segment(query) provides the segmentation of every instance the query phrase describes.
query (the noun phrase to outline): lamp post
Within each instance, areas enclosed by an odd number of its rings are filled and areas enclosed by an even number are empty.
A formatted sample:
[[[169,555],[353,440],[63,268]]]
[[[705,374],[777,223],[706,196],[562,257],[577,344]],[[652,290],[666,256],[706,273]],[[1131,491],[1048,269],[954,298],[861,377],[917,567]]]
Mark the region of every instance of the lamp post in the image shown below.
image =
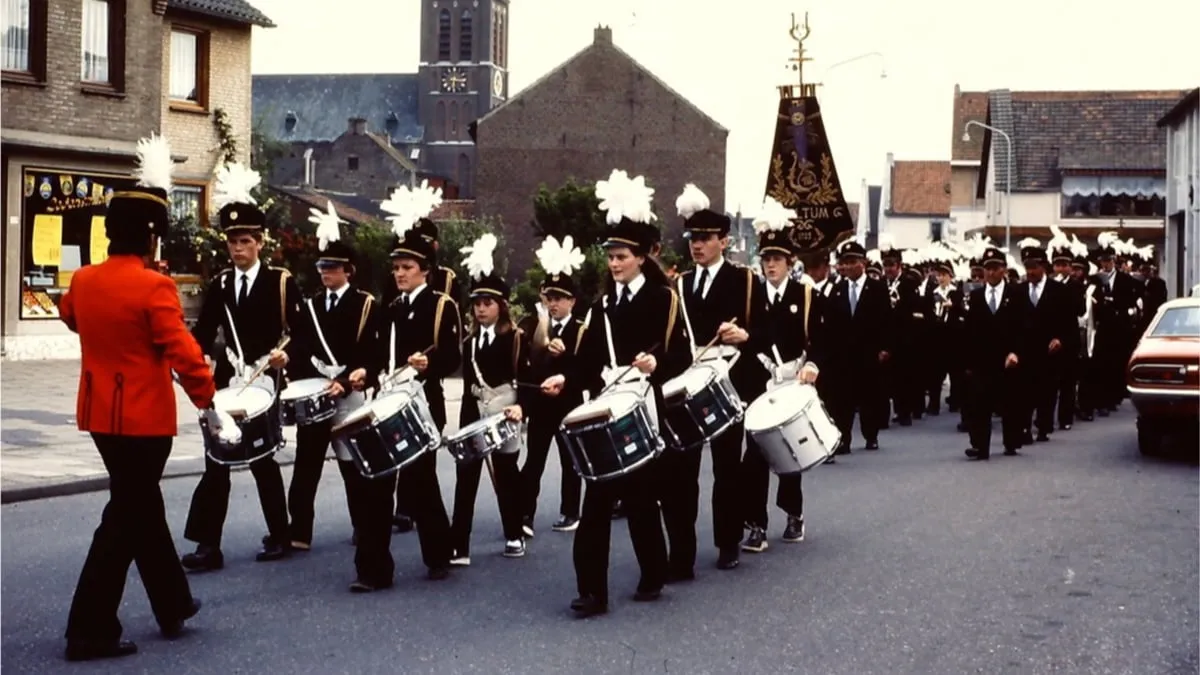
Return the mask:
[[[1011,208],[1012,142],[1009,134],[995,127],[973,120],[969,120],[964,127],[963,141],[970,141],[969,130],[971,126],[977,126],[1000,135],[1006,141],[1006,155],[1007,159],[1006,170],[1006,185],[1005,214],[1006,218],[1005,229],[1005,244],[1006,250],[1011,250]]]

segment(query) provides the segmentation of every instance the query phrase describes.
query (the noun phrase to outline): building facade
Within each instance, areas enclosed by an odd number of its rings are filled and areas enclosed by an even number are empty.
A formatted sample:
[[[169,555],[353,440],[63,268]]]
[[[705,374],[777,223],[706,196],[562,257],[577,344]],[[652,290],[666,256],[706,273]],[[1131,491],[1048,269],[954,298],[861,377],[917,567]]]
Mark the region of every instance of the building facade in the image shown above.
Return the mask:
[[[890,152],[887,157],[888,165],[882,192],[883,207],[878,232],[890,235],[896,246],[903,248],[919,248],[936,241],[956,239],[957,232],[952,228],[951,217],[952,168],[948,161],[896,161]]]
[[[533,198],[541,184],[557,188],[569,178],[588,183],[607,177],[613,168],[625,169],[632,175],[642,174],[655,190],[654,206],[669,238],[682,229],[673,202],[686,183],[696,183],[710,198],[714,211],[724,212],[727,130],[660,80],[614,44],[610,28],[598,27],[592,43],[479,121],[476,138],[479,166],[476,194],[477,213],[500,217],[505,226],[510,271],[522,270],[533,264]]]
[[[1167,221],[1161,260],[1162,275],[1172,296],[1187,296],[1200,281],[1200,89],[1194,89],[1187,94],[1158,122],[1158,126],[1166,129],[1166,207]]]
[[[204,139],[212,140],[212,114],[218,105],[226,107],[235,134],[245,129],[243,159],[248,158],[249,34],[251,25],[271,25],[268,19],[243,0],[46,0],[9,4],[3,17],[5,42],[2,77],[3,107],[0,154],[3,218],[3,272],[0,276],[0,320],[4,358],[60,358],[78,356],[78,341],[58,319],[57,303],[76,269],[107,257],[103,215],[109,194],[132,184],[137,140],[153,130],[167,135],[178,165],[179,188],[172,198],[180,208],[203,209],[208,197],[208,184],[216,158]],[[213,44],[232,52],[209,58]]]

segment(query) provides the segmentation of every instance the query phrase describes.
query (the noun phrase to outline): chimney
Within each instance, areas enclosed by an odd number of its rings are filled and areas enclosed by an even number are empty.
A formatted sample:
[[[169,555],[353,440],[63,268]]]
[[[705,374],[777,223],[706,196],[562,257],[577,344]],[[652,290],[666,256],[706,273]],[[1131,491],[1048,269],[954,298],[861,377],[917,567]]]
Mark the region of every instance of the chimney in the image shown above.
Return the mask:
[[[956,100],[961,97],[961,92],[960,85],[956,82],[954,89],[954,97]]]
[[[613,41],[611,28],[607,26],[597,26],[594,31],[594,44],[612,44]]]
[[[351,117],[348,121],[348,132],[357,135],[365,135],[367,131],[367,122],[365,118],[359,117]]]

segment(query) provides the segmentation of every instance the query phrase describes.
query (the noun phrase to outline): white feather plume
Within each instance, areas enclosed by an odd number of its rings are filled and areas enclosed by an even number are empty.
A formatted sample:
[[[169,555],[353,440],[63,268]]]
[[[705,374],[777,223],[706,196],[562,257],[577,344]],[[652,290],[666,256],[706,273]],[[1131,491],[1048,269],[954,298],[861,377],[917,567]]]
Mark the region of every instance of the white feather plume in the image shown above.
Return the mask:
[[[895,250],[895,240],[893,235],[889,233],[880,233],[877,238],[878,248],[881,252]]]
[[[761,210],[753,222],[753,226],[756,232],[760,234],[767,231],[780,231],[787,228],[791,224],[791,220],[796,217],[796,211],[785,207],[773,197],[768,196],[764,200]]]
[[[882,257],[880,249],[871,249],[866,252],[866,257],[869,262],[878,264],[882,264]]]
[[[901,263],[907,265],[916,267],[915,266],[919,265],[924,261],[920,251],[916,249],[906,249],[901,252]]]
[[[485,233],[472,244],[461,248],[462,253],[467,254],[463,263],[472,279],[478,280],[492,273],[494,269],[494,260],[493,255],[498,242],[497,237],[491,233]]]
[[[398,237],[403,239],[408,231],[414,226],[420,217],[417,213],[417,207],[414,202],[413,192],[406,186],[402,186],[393,190],[388,199],[379,204],[382,211],[391,214],[385,218],[392,224],[392,231]]]
[[[1019,241],[1017,244],[1018,249],[1029,248],[1029,247],[1040,248],[1041,246],[1041,242],[1035,238],[1030,237],[1026,237]]]
[[[261,176],[259,172],[239,163],[228,163],[221,166],[217,171],[213,198],[215,206],[219,209],[231,203],[256,205],[257,203],[251,193],[261,183]]]
[[[1007,261],[1007,267],[1016,271],[1019,276],[1025,276],[1025,268],[1011,253],[1005,252],[1005,254]]]
[[[644,175],[630,179],[626,171],[614,169],[607,180],[596,181],[595,194],[600,203],[600,208],[606,212],[606,222],[610,225],[618,225],[623,218],[645,224],[652,224],[656,219],[651,207],[654,189],[646,186]]]
[[[1138,249],[1138,252],[1143,259],[1149,261],[1153,260],[1154,254],[1154,244],[1149,244],[1144,247]]]
[[[552,236],[547,236],[536,253],[537,257],[543,268],[548,275],[564,274],[569,276],[583,265],[586,258],[579,248],[575,246],[571,235],[566,235],[561,243]]]
[[[1071,234],[1070,249],[1074,256],[1082,256],[1086,257],[1088,250],[1086,244],[1081,241],[1076,235]]]
[[[954,262],[953,267],[953,277],[961,281],[968,281],[971,277],[971,267],[968,261],[964,260]]]
[[[1047,244],[1047,248],[1051,251],[1070,248],[1070,241],[1063,230],[1056,225],[1051,224],[1050,229],[1052,236]]]
[[[420,186],[413,188],[411,192],[412,207],[417,219],[429,217],[437,207],[443,203],[442,188],[431,188],[427,180],[423,180]]]
[[[677,213],[686,220],[690,218],[696,213],[710,208],[711,202],[707,195],[694,184],[688,183],[676,200]]]
[[[310,216],[308,221],[316,225],[316,234],[318,238],[318,247],[320,251],[325,251],[329,243],[340,240],[340,224],[345,221],[339,217],[332,201],[327,201],[327,210],[323,212],[315,208],[310,208]]]
[[[172,187],[172,175],[174,164],[167,139],[152,132],[149,138],[141,138],[137,144],[137,167],[134,174],[137,180],[136,185],[143,187],[163,189],[170,194]]]
[[[1115,247],[1116,242],[1120,241],[1119,236],[1113,231],[1100,233],[1097,237],[1097,242],[1101,248]]]

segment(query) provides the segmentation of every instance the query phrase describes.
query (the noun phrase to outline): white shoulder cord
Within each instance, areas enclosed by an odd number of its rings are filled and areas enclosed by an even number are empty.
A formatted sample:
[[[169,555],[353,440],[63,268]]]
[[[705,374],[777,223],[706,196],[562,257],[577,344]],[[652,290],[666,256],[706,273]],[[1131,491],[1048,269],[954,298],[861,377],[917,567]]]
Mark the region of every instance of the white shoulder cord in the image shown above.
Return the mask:
[[[683,283],[683,275],[681,274],[677,279],[677,284],[679,295],[679,301],[687,330],[689,342],[691,346],[691,354],[697,354],[697,346],[695,342],[695,334],[692,328],[686,305]]]
[[[616,358],[613,338],[611,328],[611,318],[605,310],[604,315],[605,330],[606,332],[607,348],[609,353],[611,366],[614,370],[619,367]],[[608,298],[606,294],[602,301],[603,307],[606,311],[608,307]]]
[[[339,364],[328,344],[322,330],[315,311],[312,298],[308,298],[307,303],[317,335],[323,347],[330,359],[330,366],[338,366]]]
[[[235,346],[237,350],[238,356],[244,366],[245,364],[245,356],[236,327],[232,313],[227,303],[223,303],[224,308],[229,322],[231,332]]]
[[[395,344],[396,340],[396,331],[395,320],[393,319],[391,323],[389,347],[389,374],[395,372],[396,366],[396,348]]]

